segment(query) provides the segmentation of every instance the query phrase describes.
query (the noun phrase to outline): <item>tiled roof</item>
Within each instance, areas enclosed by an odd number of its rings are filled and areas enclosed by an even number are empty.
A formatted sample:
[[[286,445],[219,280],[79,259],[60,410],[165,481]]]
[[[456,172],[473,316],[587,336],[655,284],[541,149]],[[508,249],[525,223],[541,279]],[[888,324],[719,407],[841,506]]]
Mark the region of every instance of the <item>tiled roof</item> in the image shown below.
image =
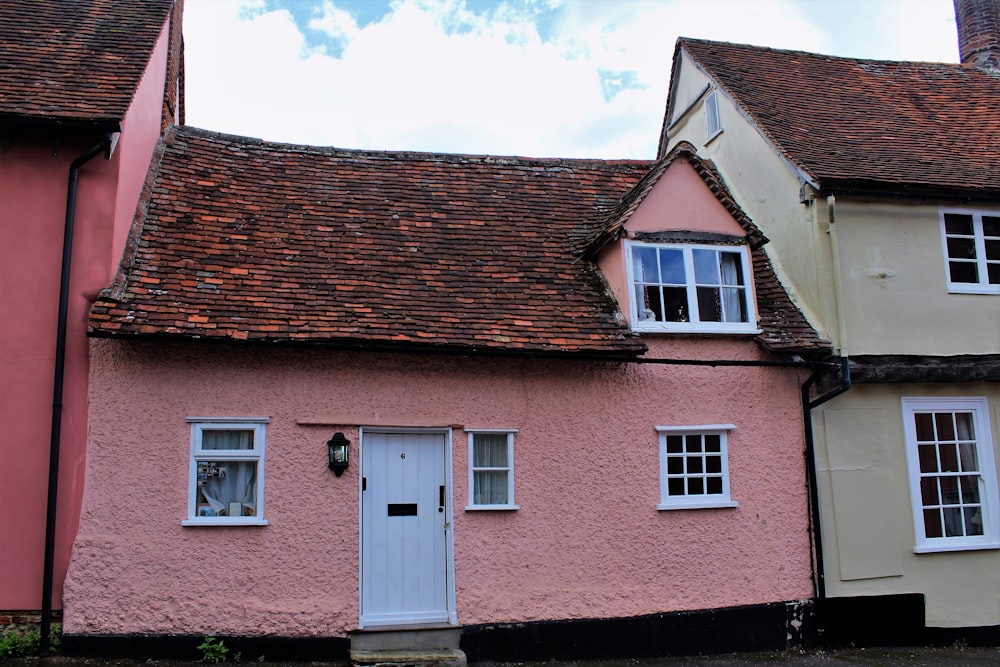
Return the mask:
[[[506,158],[340,150],[269,143],[186,128],[171,129],[158,149],[133,231],[132,251],[114,288],[103,293],[92,309],[90,324],[94,335],[153,335],[357,345],[419,345],[462,349],[635,355],[646,346],[628,330],[594,265],[579,259],[583,240],[651,166],[647,161],[602,161]]]
[[[830,349],[829,342],[821,338],[792,300],[774,272],[773,267],[762,247],[768,240],[735,200],[713,163],[697,155],[695,147],[687,142],[680,142],[666,156],[659,160],[619,203],[600,227],[588,239],[587,254],[591,256],[624,233],[624,225],[669,166],[678,159],[686,160],[699,175],[716,198],[745,231],[750,246],[757,300],[759,324],[762,331],[757,340],[765,347],[773,351],[826,351]]]
[[[0,117],[26,117],[35,119],[89,121],[115,121],[123,118],[172,7],[174,0],[4,0],[0,5]]]
[[[759,128],[776,149],[825,191],[859,190],[996,197],[1000,192],[1000,77],[967,65],[936,63],[873,61],[683,38],[676,43],[674,78],[682,49],[709,74]],[[684,104],[683,100],[671,100],[671,104]]]

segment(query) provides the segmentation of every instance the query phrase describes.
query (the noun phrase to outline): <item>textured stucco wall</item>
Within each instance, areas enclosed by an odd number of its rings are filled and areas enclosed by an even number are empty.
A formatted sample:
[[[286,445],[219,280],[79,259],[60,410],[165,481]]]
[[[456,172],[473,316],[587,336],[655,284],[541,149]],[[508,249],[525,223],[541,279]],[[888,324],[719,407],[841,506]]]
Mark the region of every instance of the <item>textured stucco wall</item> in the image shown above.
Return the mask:
[[[810,598],[811,592],[801,418],[798,405],[798,373],[785,369],[689,367],[367,354],[192,344],[180,345],[99,340],[92,342],[91,430],[84,512],[65,591],[67,633],[231,633],[293,635],[342,635],[358,626],[358,458],[340,479],[327,470],[325,441],[339,429],[357,446],[358,425],[448,425],[453,427],[453,497],[458,620],[464,624],[541,619],[620,616]],[[189,428],[183,419],[191,415],[268,416],[265,507],[267,527],[181,527],[187,504]],[[656,425],[727,423],[736,424],[729,446],[732,493],[739,508],[660,512]],[[515,499],[521,509],[514,512],[467,512],[467,439],[461,428],[518,428],[515,444]],[[652,340],[653,355],[754,358],[758,353],[746,338],[664,339]]]
[[[1000,461],[1000,388],[994,383],[965,383],[961,384],[917,384],[855,385],[851,390],[815,411],[814,419],[827,592],[832,597],[924,592],[927,626],[1000,626],[1000,550],[988,550],[914,554],[915,539],[900,397],[987,397],[996,461]]]

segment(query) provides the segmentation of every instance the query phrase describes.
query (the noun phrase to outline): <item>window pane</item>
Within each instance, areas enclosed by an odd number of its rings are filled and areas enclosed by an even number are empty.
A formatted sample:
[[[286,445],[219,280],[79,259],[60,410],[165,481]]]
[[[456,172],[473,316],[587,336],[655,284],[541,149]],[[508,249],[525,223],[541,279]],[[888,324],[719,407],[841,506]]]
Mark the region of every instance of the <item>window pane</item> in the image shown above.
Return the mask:
[[[666,284],[683,285],[686,283],[683,257],[683,252],[678,249],[660,249],[659,253],[661,276],[659,281]]]
[[[973,235],[973,219],[971,215],[963,214],[948,213],[944,214],[946,234],[950,234]]]
[[[955,440],[955,432],[952,413],[934,413],[936,429],[936,436],[938,441],[948,441]]]
[[[974,239],[968,238],[947,238],[947,250],[949,258],[956,259],[976,259],[975,243]]]
[[[704,491],[703,478],[690,478],[688,481],[688,491],[689,495],[703,495]]]
[[[957,446],[953,444],[943,444],[939,446],[940,463],[942,472],[959,472],[958,463]]]
[[[721,452],[721,436],[717,434],[708,434],[704,436],[705,448],[705,452]]]
[[[923,442],[934,441],[933,418],[931,413],[918,413],[914,415],[917,440]]]
[[[687,462],[687,472],[690,474],[699,474],[703,473],[703,461],[702,457],[688,457]]]
[[[985,237],[1000,237],[1000,217],[996,216],[990,216],[984,215],[982,218],[983,229]]]
[[[201,431],[202,438],[201,447],[206,450],[253,450],[253,431],[247,430],[227,430],[205,429]]]
[[[722,463],[721,456],[707,456],[706,459],[706,472],[713,473],[721,473],[722,469]]]
[[[937,479],[933,477],[925,477],[920,480],[921,496],[921,501],[923,506],[936,506],[940,504],[940,498],[938,488]]]
[[[920,471],[923,473],[929,473],[938,472],[937,454],[935,445],[919,445],[918,448]]]
[[[959,484],[961,495],[961,503],[967,505],[980,505],[979,477],[976,475],[968,475],[959,477]]]
[[[669,453],[679,453],[683,452],[683,436],[677,435],[666,435],[667,451]]]
[[[474,434],[473,459],[473,467],[508,467],[508,434]]]
[[[698,435],[689,435],[685,437],[686,451],[689,453],[702,451],[702,436]]]
[[[684,478],[670,478],[667,482],[668,495],[673,496],[681,496],[685,495]]]
[[[949,268],[951,281],[957,283],[977,283],[979,280],[979,276],[977,264],[972,262],[954,262],[949,262]]]
[[[696,291],[698,302],[698,313],[700,321],[707,322],[719,322],[723,321],[722,314],[722,306],[720,290],[717,288],[698,287]]]
[[[667,458],[667,472],[672,475],[684,473],[683,462],[683,457],[675,456],[671,456]]]
[[[958,488],[958,480],[954,477],[939,477],[941,493],[942,504],[951,505],[959,504],[960,498]]]
[[[723,317],[725,322],[748,322],[746,302],[746,291],[744,288],[729,287],[721,289]]]
[[[946,537],[964,536],[964,522],[961,508],[953,507],[944,507],[942,511],[945,533]]]
[[[663,287],[664,309],[663,321],[680,322],[689,322],[689,318],[686,289],[681,287]]]
[[[507,471],[474,471],[474,504],[508,504],[507,495],[508,488],[507,477]]]
[[[743,275],[743,270],[741,258],[741,254],[736,252],[720,252],[720,258],[721,280],[723,285],[732,286],[745,286]]]
[[[982,507],[964,507],[965,529],[966,535],[972,536],[983,535]]]
[[[723,490],[722,477],[711,477],[706,480],[707,484],[707,494],[722,494]]]
[[[640,319],[656,321],[663,321],[663,304],[661,298],[661,287],[654,285],[644,287],[643,302],[643,308],[640,314]]]
[[[988,280],[989,284],[994,285],[1000,284],[1000,263],[991,263],[987,265],[988,275]]]
[[[976,449],[976,443],[965,442],[959,444],[960,462],[962,472],[976,472],[980,469]]]
[[[656,248],[651,247],[633,246],[634,273],[635,279],[638,282],[651,283],[657,282],[658,271],[657,268],[657,252]]]
[[[256,516],[256,483],[257,463],[252,461],[221,461],[197,460],[197,516]]]
[[[985,240],[986,258],[988,260],[1000,260],[1000,240]]]
[[[695,280],[697,284],[704,285],[720,285],[719,260],[719,253],[714,250],[694,249],[692,252],[695,271]]]
[[[943,536],[941,521],[940,509],[925,509],[923,513],[925,533],[926,537],[931,538],[937,538]]]

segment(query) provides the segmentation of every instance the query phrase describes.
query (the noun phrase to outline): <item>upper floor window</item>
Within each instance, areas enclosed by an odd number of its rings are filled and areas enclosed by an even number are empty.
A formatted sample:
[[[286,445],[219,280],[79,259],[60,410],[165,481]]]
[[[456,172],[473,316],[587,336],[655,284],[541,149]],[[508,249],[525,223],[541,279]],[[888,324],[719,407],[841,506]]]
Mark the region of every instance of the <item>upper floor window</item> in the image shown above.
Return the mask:
[[[705,99],[706,135],[706,142],[710,140],[722,131],[721,123],[719,113],[717,90],[711,90]]]
[[[751,333],[756,331],[756,320],[749,280],[750,270],[749,256],[746,246],[721,246],[682,244],[653,244],[630,242],[628,246],[629,280],[632,287],[631,318],[635,329],[649,331],[678,331],[736,333]]]
[[[986,398],[923,398],[903,397],[902,402],[905,441],[913,509],[917,552],[1000,548],[1000,506]]]
[[[266,525],[263,514],[264,455],[266,418],[209,418],[188,418],[191,428],[191,453],[189,475],[189,499],[188,516],[183,525]]]
[[[1000,212],[993,213],[963,210],[942,210],[941,219],[949,291],[963,293],[983,293],[1000,294]]]

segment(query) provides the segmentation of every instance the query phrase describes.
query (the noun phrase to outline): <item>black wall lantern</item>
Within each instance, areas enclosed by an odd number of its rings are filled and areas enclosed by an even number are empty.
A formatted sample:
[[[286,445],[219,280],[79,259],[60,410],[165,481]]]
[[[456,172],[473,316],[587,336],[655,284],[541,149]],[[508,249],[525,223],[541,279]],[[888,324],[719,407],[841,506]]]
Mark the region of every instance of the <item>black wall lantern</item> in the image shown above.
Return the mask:
[[[342,432],[336,432],[331,439],[327,442],[329,458],[329,468],[332,469],[337,477],[341,476],[343,472],[349,465],[349,442]]]

